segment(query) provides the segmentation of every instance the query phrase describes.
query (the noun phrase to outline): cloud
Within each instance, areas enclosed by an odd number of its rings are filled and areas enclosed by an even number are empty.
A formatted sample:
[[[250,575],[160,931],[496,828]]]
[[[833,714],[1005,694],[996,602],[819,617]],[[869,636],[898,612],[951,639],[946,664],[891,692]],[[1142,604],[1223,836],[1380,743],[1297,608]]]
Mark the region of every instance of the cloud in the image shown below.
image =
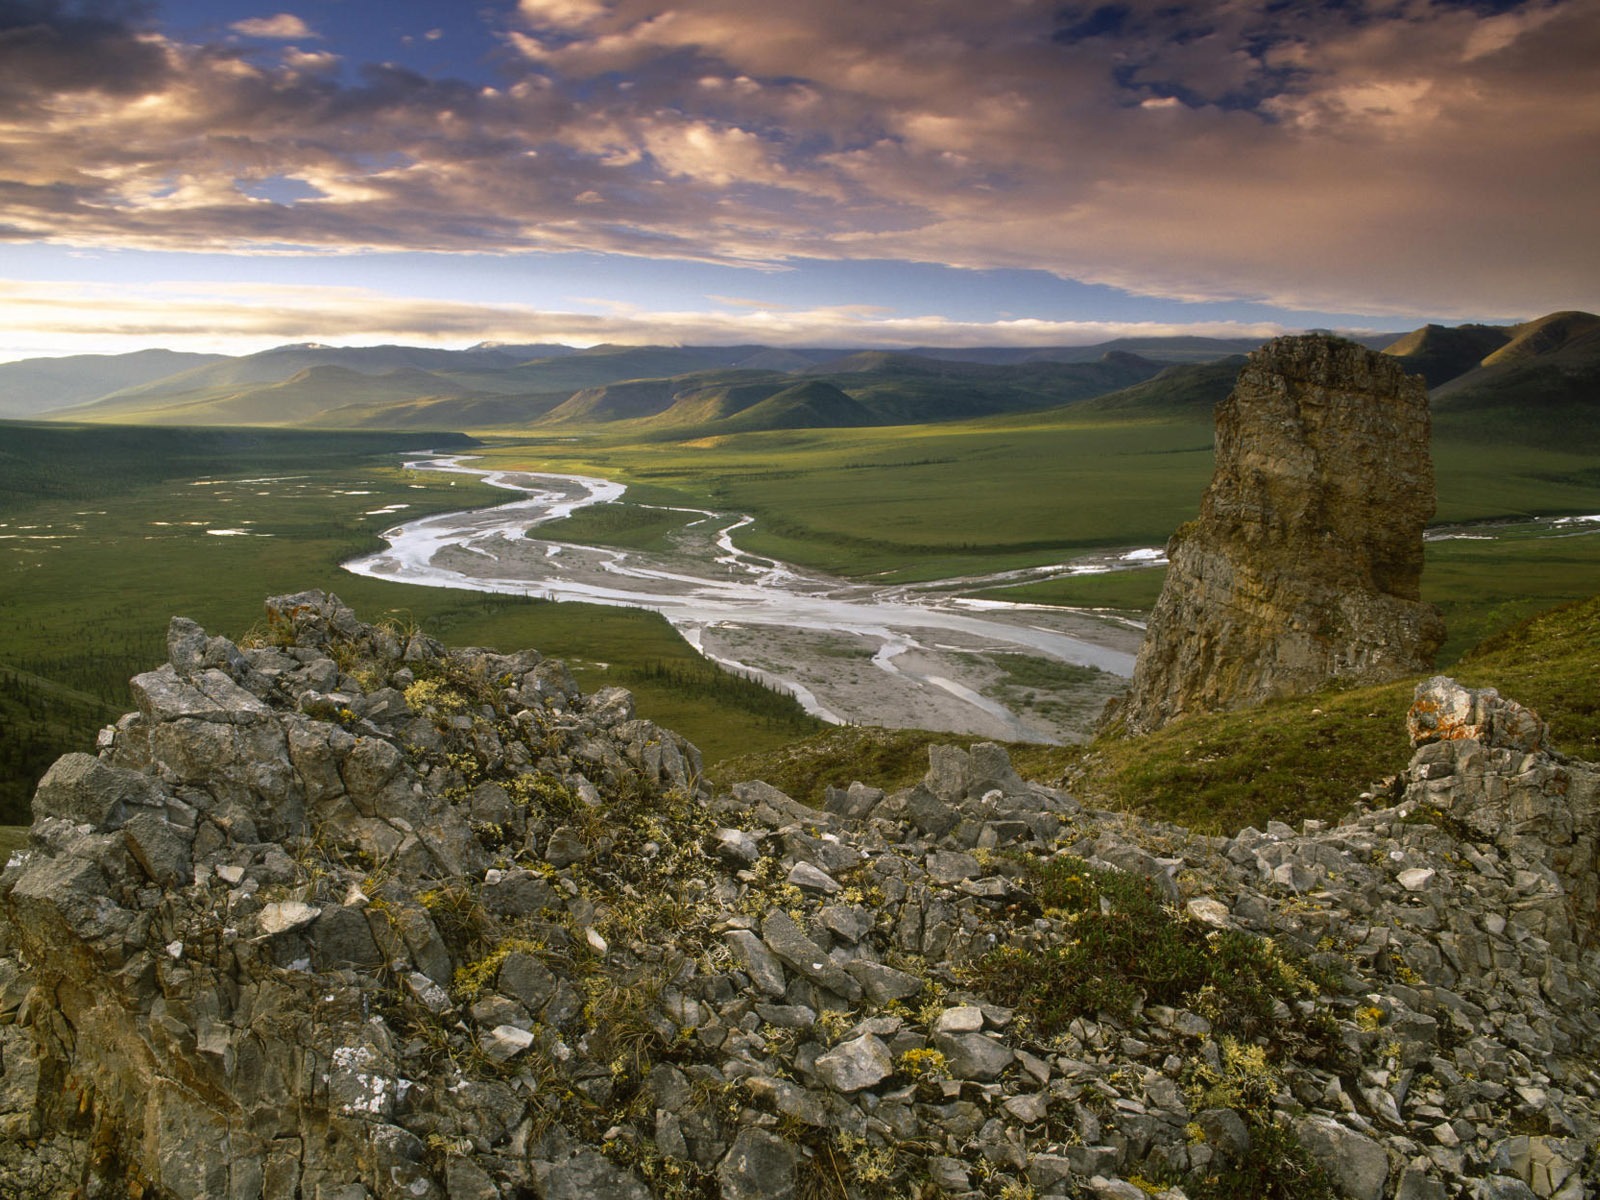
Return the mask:
[[[1087,345],[1117,337],[1183,335],[1268,338],[1286,330],[1276,323],[1201,322],[1189,323],[1051,321],[1040,320],[958,321],[935,315],[898,315],[873,306],[846,305],[800,309],[710,297],[737,310],[650,311],[612,304],[597,312],[554,311],[516,304],[480,304],[398,296],[361,288],[243,285],[147,284],[135,286],[40,283],[0,280],[0,305],[8,311],[8,344],[0,346],[0,358],[42,353],[113,352],[147,345],[154,339],[171,348],[246,353],[297,340],[355,344],[389,341],[461,345],[479,341],[652,344],[728,344],[821,345],[850,347]]]
[[[679,0],[522,0],[503,27],[505,72],[491,87],[370,64],[342,80],[338,57],[294,52],[270,63],[229,46],[174,42],[130,13],[87,19],[50,0],[0,0],[0,239],[88,245],[261,253],[379,249],[492,252],[575,250],[767,265],[793,258],[896,258],[978,268],[1025,267],[1159,297],[1253,299],[1310,310],[1440,316],[1600,307],[1600,248],[1591,215],[1600,180],[1600,13],[1595,4],[1534,0],[1478,6],[1417,0],[1318,6],[1125,0],[1121,3],[972,5],[969,0]],[[260,180],[300,180],[296,202],[264,203]],[[253,30],[304,28],[282,14],[248,23]]]
[[[317,36],[300,17],[287,13],[280,13],[270,17],[245,19],[233,23],[228,27],[235,32],[250,37],[269,39],[290,39],[311,38]]]

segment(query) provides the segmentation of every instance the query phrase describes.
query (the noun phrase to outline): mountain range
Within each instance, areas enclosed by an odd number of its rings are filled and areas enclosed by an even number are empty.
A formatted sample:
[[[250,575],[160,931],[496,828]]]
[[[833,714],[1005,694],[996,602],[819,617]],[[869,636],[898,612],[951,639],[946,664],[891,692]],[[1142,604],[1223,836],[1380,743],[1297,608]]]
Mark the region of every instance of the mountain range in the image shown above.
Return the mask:
[[[1075,347],[856,350],[762,346],[602,346],[580,349],[557,345],[483,343],[462,351],[393,345],[348,348],[299,343],[240,357],[149,350],[127,355],[87,355],[0,364],[0,418],[131,424],[382,429],[566,430],[670,438],[787,428],[890,425],[944,421],[1062,408],[1116,412],[1205,412],[1228,393],[1242,354],[1260,344],[1252,340],[1153,336]],[[1581,432],[1594,429],[1600,378],[1600,316],[1562,311],[1516,326],[1438,326],[1360,339],[1406,361],[1432,388],[1436,418],[1476,422],[1488,431],[1518,424],[1533,404],[1535,427],[1575,423]]]

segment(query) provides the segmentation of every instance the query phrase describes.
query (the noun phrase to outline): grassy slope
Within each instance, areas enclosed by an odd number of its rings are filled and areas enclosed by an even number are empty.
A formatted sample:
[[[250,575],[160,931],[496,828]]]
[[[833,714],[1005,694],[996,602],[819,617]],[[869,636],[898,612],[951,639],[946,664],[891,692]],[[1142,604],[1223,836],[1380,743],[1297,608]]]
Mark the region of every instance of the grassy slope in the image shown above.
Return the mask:
[[[1418,678],[1380,687],[1332,691],[1233,713],[1187,718],[1144,738],[1097,742],[1074,769],[1076,787],[1086,800],[1157,813],[1193,827],[1231,829],[1272,819],[1337,818],[1368,784],[1395,776],[1410,759],[1403,719]],[[1600,658],[1600,596],[1545,612],[1487,640],[1462,659],[1451,674],[1470,686],[1493,686],[1546,717],[1558,750],[1600,761],[1600,682],[1592,668]]]
[[[1337,820],[1374,784],[1380,798],[1411,757],[1404,721],[1418,677],[1379,687],[1321,692],[1237,712],[1185,718],[1149,736],[1127,739],[1104,738],[1086,747],[1011,746],[1012,758],[1025,776],[1066,785],[1086,804],[1163,818],[1202,832],[1230,832],[1276,819],[1294,823],[1307,818]],[[1452,674],[1470,686],[1491,686],[1531,707],[1549,722],[1555,748],[1590,761],[1600,761],[1600,681],[1592,667],[1600,658],[1600,596],[1545,612],[1488,639],[1464,658]],[[973,741],[933,733],[852,728],[825,732],[770,752],[751,754],[719,764],[718,776],[726,781],[753,776],[765,779],[800,799],[820,803],[825,786],[844,786],[855,779],[892,790],[915,782],[926,770],[928,743]]]

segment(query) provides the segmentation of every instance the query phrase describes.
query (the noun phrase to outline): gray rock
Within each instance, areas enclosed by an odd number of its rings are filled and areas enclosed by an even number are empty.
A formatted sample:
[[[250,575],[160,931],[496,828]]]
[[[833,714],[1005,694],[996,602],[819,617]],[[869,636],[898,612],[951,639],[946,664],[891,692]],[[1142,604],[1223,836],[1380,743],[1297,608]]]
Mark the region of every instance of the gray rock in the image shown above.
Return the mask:
[[[423,1161],[426,1151],[422,1141],[406,1130],[393,1125],[384,1124],[373,1127],[369,1134],[362,1157],[369,1160],[368,1172],[373,1190],[379,1200],[445,1200],[445,1195],[429,1174]]]
[[[262,934],[272,936],[302,929],[318,920],[323,910],[319,906],[296,900],[271,902],[262,908],[256,921]]]
[[[930,838],[939,838],[954,829],[960,823],[960,813],[949,801],[922,783],[911,790],[906,800],[906,815],[922,834]]]
[[[490,1175],[473,1161],[461,1158],[449,1158],[445,1164],[445,1190],[449,1200],[500,1200],[501,1194]]]
[[[650,1192],[643,1182],[630,1172],[625,1172],[597,1152],[586,1150],[566,1160],[553,1164],[545,1178],[544,1200],[650,1200]]]
[[[935,1034],[934,1046],[946,1056],[948,1069],[953,1078],[986,1082],[997,1079],[1014,1060],[1013,1051],[997,1039],[983,1033],[956,1033],[952,1034]]]
[[[590,853],[589,846],[576,831],[566,826],[561,826],[553,831],[546,843],[544,857],[547,862],[559,869],[564,868],[587,859]]]
[[[824,806],[827,811],[855,820],[864,819],[884,799],[883,789],[868,786],[858,781],[851,783],[848,789],[826,788]]]
[[[933,1032],[950,1034],[976,1032],[982,1030],[984,1023],[984,1015],[982,1009],[975,1005],[963,1005],[945,1009],[934,1022]]]
[[[1123,871],[1148,879],[1164,900],[1176,904],[1180,898],[1176,883],[1164,865],[1152,855],[1136,846],[1129,844],[1117,835],[1108,833],[1096,841],[1094,848],[1095,857]]]
[[[824,872],[811,864],[803,861],[794,864],[786,878],[787,883],[808,892],[824,895],[833,895],[841,890],[841,885]]]
[[[38,1200],[84,1188],[119,1196],[125,1180],[96,1175],[81,1124],[60,1121],[61,1080],[94,1097],[93,1117],[149,1190],[179,1198],[371,1200],[376,1195],[643,1195],[644,1181],[619,1165],[639,1153],[663,1189],[685,1172],[727,1195],[798,1189],[800,1143],[924,1146],[925,1182],[965,1192],[1025,1177],[1042,1197],[1125,1193],[1129,1180],[1212,1176],[1243,1156],[1252,1127],[1228,1108],[1188,1115],[1182,1083],[1189,1059],[1227,1073],[1208,1020],[1154,1003],[1112,1023],[1081,1017],[1037,1044],[981,990],[941,992],[945,1017],[895,1005],[926,993],[925,981],[971,988],[950,970],[1000,945],[1046,949],[1068,931],[1012,906],[1013,885],[962,850],[1044,840],[1096,861],[1184,882],[1185,896],[1218,896],[1216,921],[1336,973],[1318,992],[1276,997],[1270,1037],[1307,1019],[1343,1031],[1327,1058],[1309,1059],[1286,1037],[1273,1111],[1293,1116],[1349,1196],[1385,1195],[1392,1161],[1395,1200],[1527,1196],[1582,1200],[1598,1120],[1587,1065],[1600,1056],[1596,851],[1600,846],[1600,772],[1578,761],[1465,739],[1422,745],[1405,774],[1399,811],[1375,794],[1342,824],[1309,822],[1215,839],[1077,806],[1063,795],[1016,779],[1000,749],[934,754],[928,783],[886,798],[858,786],[817,812],[761,784],[718,797],[699,787],[686,743],[629,713],[621,693],[589,703],[556,690],[518,711],[539,658],[457,650],[361,623],[320,593],[279,611],[310,640],[244,651],[180,623],[171,630],[174,678],[197,694],[162,692],[150,713],[227,708],[207,671],[239,682],[267,711],[219,718],[126,716],[88,755],[58,765],[26,849],[0,876],[0,1194]],[[478,704],[395,713],[416,676],[488,682]],[[779,854],[803,886],[757,928],[749,904],[769,896],[760,848]],[[585,851],[559,868],[528,861],[566,821]],[[945,1054],[946,1071],[897,1079],[892,1065],[925,1048]],[[826,898],[845,870],[871,902]],[[562,782],[566,795],[548,805],[528,774]],[[686,805],[704,801],[709,819],[680,825]],[[312,715],[338,703],[351,729]],[[1424,803],[1449,820],[1415,820]],[[1281,870],[1302,896],[1271,883]]]
[[[1442,1182],[1427,1175],[1425,1171],[1409,1167],[1402,1175],[1396,1190],[1394,1200],[1448,1200],[1448,1192]]]
[[[1518,1178],[1501,1175],[1497,1175],[1473,1181],[1473,1192],[1474,1200],[1541,1200],[1528,1184]]]
[[[977,859],[970,854],[940,850],[928,855],[925,864],[929,877],[935,883],[947,885],[974,878],[982,874],[982,869]]]
[[[1297,1121],[1295,1128],[1302,1145],[1326,1170],[1344,1195],[1353,1200],[1382,1200],[1389,1175],[1389,1159],[1382,1146],[1371,1138],[1347,1128],[1331,1118],[1313,1115]]]
[[[1024,1125],[1033,1125],[1044,1119],[1047,1113],[1049,1100],[1047,1095],[1035,1092],[1015,1095],[1007,1099],[1002,1106],[1009,1115]]]
[[[268,719],[272,710],[255,696],[237,684],[221,670],[207,669],[185,680],[168,663],[154,671],[136,676],[129,685],[141,713],[151,722],[169,722],[183,719],[224,724],[252,723]]]
[[[136,812],[122,827],[130,852],[153,883],[164,888],[178,888],[191,879],[193,871],[191,848],[193,835],[173,825],[155,812]]]
[[[512,1025],[504,1024],[482,1032],[479,1037],[479,1045],[486,1057],[496,1062],[505,1062],[530,1049],[536,1040],[531,1032]]]
[[[156,782],[141,773],[108,764],[93,756],[81,753],[70,753],[56,760],[37,785],[32,802],[33,819],[56,817],[102,830],[117,827],[133,808],[153,808],[162,802]]]
[[[1251,1142],[1250,1132],[1244,1120],[1234,1110],[1213,1108],[1198,1113],[1194,1118],[1205,1136],[1206,1142],[1223,1162],[1240,1162],[1248,1152]]]
[[[970,1172],[961,1160],[944,1156],[934,1156],[927,1161],[926,1168],[930,1181],[943,1192],[967,1192],[970,1188]],[[1035,1186],[1041,1186],[1035,1180]]]
[[[792,1200],[796,1192],[796,1151],[787,1141],[765,1130],[746,1127],[740,1130],[717,1169],[723,1200]]]
[[[745,867],[753,866],[760,858],[760,848],[755,839],[746,831],[733,828],[720,828],[715,831],[718,852],[724,859]]]
[[[914,975],[877,963],[864,960],[855,960],[844,963],[844,969],[863,989],[867,997],[873,1004],[882,1005],[895,1000],[906,1000],[919,995],[924,987],[923,981]]]
[[[452,1003],[448,992],[438,984],[420,972],[412,971],[405,975],[403,981],[410,995],[429,1012],[437,1016],[450,1010]]]
[[[860,1000],[863,988],[831,960],[786,912],[775,909],[768,912],[762,924],[762,940],[775,956],[811,982],[850,1001]]]
[[[750,976],[757,989],[766,995],[781,998],[786,994],[787,983],[782,966],[778,959],[761,940],[748,930],[736,929],[727,931],[724,936],[737,961]]]
[[[1065,1156],[1050,1154],[1035,1154],[1029,1160],[1027,1171],[1029,1182],[1037,1189],[1048,1192],[1060,1185],[1067,1183],[1076,1172],[1071,1159]]]
[[[929,766],[922,785],[937,798],[953,805],[967,798],[969,791],[971,759],[968,753],[957,746],[935,744],[928,747]]]
[[[1121,1179],[1110,1179],[1100,1176],[1094,1176],[1087,1181],[1088,1193],[1098,1200],[1147,1200],[1147,1194],[1136,1185]]]
[[[816,1059],[815,1070],[824,1083],[835,1091],[848,1094],[875,1086],[891,1075],[894,1069],[893,1059],[883,1042],[871,1034],[866,1034],[839,1045]]]
[[[757,1003],[754,1010],[762,1021],[777,1028],[808,1029],[816,1023],[816,1012],[810,1008],[800,1005],[775,1005]]]
[[[529,917],[544,911],[557,911],[562,907],[563,899],[554,885],[542,875],[523,869],[504,871],[494,882],[486,882],[480,893],[480,901],[489,912],[506,917]]]
[[[859,943],[872,930],[874,922],[871,914],[858,906],[828,905],[820,910],[818,917],[820,924],[835,936],[853,944]]]
[[[360,970],[374,970],[384,965],[384,957],[378,948],[366,915],[357,907],[338,907],[324,910],[310,929],[314,964],[319,971],[352,968]]]

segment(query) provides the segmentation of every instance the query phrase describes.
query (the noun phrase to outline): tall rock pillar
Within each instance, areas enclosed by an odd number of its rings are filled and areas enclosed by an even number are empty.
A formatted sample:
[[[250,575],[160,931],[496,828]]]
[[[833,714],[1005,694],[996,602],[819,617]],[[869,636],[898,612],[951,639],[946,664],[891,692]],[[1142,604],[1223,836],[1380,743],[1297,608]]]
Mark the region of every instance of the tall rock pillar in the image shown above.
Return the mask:
[[[1424,384],[1394,360],[1351,342],[1321,334],[1278,338],[1252,354],[1216,415],[1216,466],[1197,519],[1178,529],[1167,548],[1171,565],[1137,663],[1131,691],[1119,714],[1130,732],[1150,732],[1185,714],[1241,707],[1277,696],[1313,691],[1331,682],[1374,683],[1427,671],[1445,633],[1437,609],[1421,602],[1422,532],[1435,507],[1428,404]]]

